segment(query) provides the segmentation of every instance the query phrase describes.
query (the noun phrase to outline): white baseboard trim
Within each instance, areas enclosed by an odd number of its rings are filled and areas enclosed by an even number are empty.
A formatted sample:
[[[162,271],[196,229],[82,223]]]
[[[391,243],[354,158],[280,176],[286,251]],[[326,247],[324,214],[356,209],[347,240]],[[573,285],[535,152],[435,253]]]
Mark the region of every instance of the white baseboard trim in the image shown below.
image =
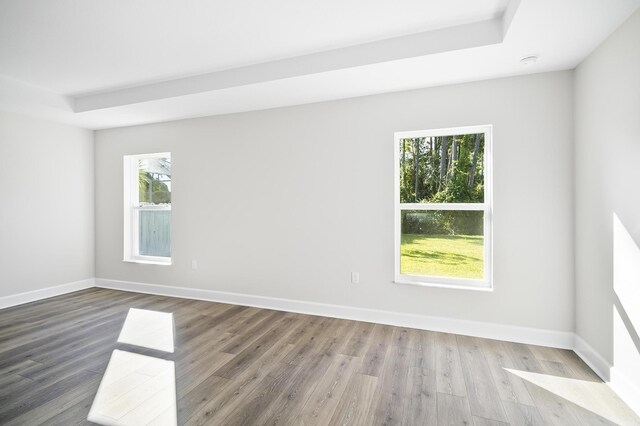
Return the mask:
[[[626,376],[620,373],[619,369],[613,366],[582,338],[576,333],[574,351],[602,380],[606,382],[613,391],[636,413],[640,416],[640,388],[632,382],[628,380]]]
[[[573,351],[604,381],[607,382],[610,380],[610,371],[611,367],[608,361],[604,358],[582,338],[576,334],[575,338]]]
[[[471,321],[370,309],[270,297],[191,288],[170,286],[96,278],[97,287],[176,297],[209,301],[264,308],[283,311],[392,325],[487,338],[568,349],[573,349],[574,337],[573,333]]]
[[[95,286],[95,278],[90,278],[84,280],[67,283],[60,285],[54,286],[32,291],[6,296],[0,297],[0,309],[6,308],[32,302],[68,293],[93,287]]]

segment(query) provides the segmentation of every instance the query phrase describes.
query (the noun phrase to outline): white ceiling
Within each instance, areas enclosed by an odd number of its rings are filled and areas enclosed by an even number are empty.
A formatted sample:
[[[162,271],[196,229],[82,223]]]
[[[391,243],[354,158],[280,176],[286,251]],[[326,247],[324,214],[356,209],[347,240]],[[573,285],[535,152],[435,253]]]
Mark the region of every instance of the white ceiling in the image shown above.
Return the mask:
[[[3,2],[0,17],[0,61],[4,75],[64,94],[73,94],[103,90],[232,68],[326,50],[496,17],[504,10],[507,0],[450,0],[440,1],[406,0],[399,1],[341,0],[302,1],[298,0],[188,0],[52,0],[16,0]]]
[[[279,0],[190,1],[172,0],[0,0],[0,108],[90,128],[105,128],[199,116],[267,108],[528,73],[573,68],[640,6],[640,0]],[[541,57],[535,65],[523,66],[518,59],[532,53]]]

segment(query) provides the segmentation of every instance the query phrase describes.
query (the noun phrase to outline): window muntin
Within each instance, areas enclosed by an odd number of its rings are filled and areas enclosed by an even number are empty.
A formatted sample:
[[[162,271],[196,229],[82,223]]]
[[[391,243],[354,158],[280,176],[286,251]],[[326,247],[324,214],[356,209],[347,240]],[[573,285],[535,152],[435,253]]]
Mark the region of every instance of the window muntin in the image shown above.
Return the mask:
[[[171,153],[157,153],[152,154],[130,155],[124,157],[125,185],[125,210],[124,214],[125,234],[124,260],[143,263],[171,264]]]
[[[395,281],[401,283],[480,288],[491,288],[491,125],[459,128],[395,133]]]

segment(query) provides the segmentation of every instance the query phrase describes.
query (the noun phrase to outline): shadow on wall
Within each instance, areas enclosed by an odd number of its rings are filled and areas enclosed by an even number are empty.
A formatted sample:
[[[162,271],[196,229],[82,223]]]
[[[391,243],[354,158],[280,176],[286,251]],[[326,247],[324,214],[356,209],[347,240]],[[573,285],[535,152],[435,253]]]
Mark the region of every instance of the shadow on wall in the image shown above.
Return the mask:
[[[638,334],[640,327],[640,248],[617,214],[613,212],[613,363],[613,367],[632,385],[640,388],[640,338]]]

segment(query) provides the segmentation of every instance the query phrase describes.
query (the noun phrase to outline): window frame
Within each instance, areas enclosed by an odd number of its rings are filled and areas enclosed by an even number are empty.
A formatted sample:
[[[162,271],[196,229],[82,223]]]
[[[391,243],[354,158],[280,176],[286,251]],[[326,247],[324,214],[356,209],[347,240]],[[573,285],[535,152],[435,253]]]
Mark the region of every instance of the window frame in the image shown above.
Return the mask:
[[[164,158],[171,158],[171,152],[156,153],[125,155],[123,159],[124,197],[124,242],[123,261],[127,262],[158,265],[172,265],[172,257],[154,256],[143,255],[139,254],[139,211],[172,211],[172,202],[168,205],[157,205],[141,206],[139,200],[139,170],[138,162],[143,159]]]
[[[427,130],[394,132],[394,139],[394,282],[398,284],[405,284],[434,287],[488,291],[493,291],[493,265],[492,260],[493,230],[493,170],[492,143],[493,125],[478,125],[461,127]],[[409,138],[463,135],[477,133],[484,133],[484,203],[400,203],[400,158],[399,149],[401,140]],[[484,211],[483,224],[484,236],[483,240],[484,266],[483,279],[476,279],[436,276],[405,274],[401,274],[401,214],[403,210],[409,210],[432,211],[437,210],[464,211]]]

